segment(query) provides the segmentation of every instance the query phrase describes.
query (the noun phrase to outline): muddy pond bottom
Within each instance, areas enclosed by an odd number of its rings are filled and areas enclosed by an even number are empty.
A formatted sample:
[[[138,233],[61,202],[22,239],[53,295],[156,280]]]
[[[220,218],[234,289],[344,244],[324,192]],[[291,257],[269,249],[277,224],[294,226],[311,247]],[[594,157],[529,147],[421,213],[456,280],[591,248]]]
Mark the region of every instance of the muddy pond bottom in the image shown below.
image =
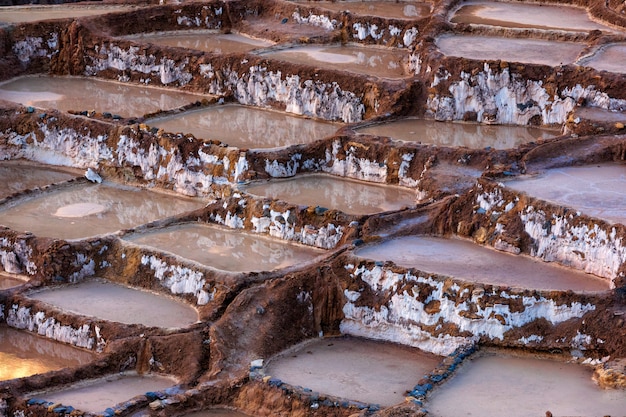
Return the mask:
[[[237,105],[224,105],[160,118],[148,119],[146,123],[173,133],[191,134],[198,138],[206,140],[217,140],[228,145],[241,148],[272,148],[307,143],[333,135],[340,128],[342,124],[309,119],[275,111]]]
[[[317,1],[313,4],[308,0],[301,0],[296,2],[311,5],[338,12],[347,11],[353,14],[359,15],[374,16],[399,19],[414,19],[427,16],[430,12],[431,6],[429,3],[409,1],[400,1],[392,0],[388,1],[362,0],[332,1]]]
[[[138,244],[148,246],[161,250],[167,251],[217,269],[233,272],[267,271],[286,267],[311,261],[320,256],[324,255],[326,251],[308,246],[294,244],[280,240],[212,225],[190,223],[165,228],[150,232],[127,235],[123,238]]]
[[[429,414],[438,417],[451,417],[474,416],[491,417],[508,416],[512,417],[543,416],[549,410],[556,416],[623,416],[626,409],[626,396],[623,390],[602,390],[592,380],[593,369],[576,364],[547,359],[487,354],[466,361],[446,383],[435,389],[426,404]]]
[[[489,147],[496,149],[508,149],[515,148],[522,144],[553,137],[558,131],[528,127],[497,125],[485,125],[473,123],[445,122],[412,118],[408,118],[364,127],[356,129],[358,133],[369,134],[381,136],[388,136],[396,140],[441,146],[458,147],[467,147],[475,149],[481,149]]]
[[[354,215],[371,214],[399,209],[416,205],[416,191],[396,186],[382,185],[357,181],[335,176],[320,174],[312,174],[310,175],[302,175],[287,179],[281,179],[264,182],[251,183],[247,185],[239,185],[240,189],[253,195],[283,200],[294,204],[333,209],[339,210],[345,213]]]
[[[439,364],[442,357],[400,345],[358,338],[343,337],[339,338],[318,339],[299,345],[280,354],[271,360],[266,367],[265,373],[294,386],[298,385],[325,394],[366,403],[388,406],[403,402],[406,390],[411,390],[422,377],[430,372]]]
[[[191,49],[220,54],[239,53],[244,53],[256,49],[267,47],[273,45],[272,42],[260,39],[251,38],[240,34],[232,33],[225,34],[214,31],[186,31],[164,32],[136,35],[124,37],[126,39],[142,42],[143,41],[158,45],[178,47],[187,49]]]
[[[543,290],[558,290],[587,291],[592,292],[609,290],[609,281],[593,275],[537,260],[527,256],[510,254],[478,245],[466,240],[419,236],[408,236],[360,248],[354,252],[357,256],[378,261],[391,261],[403,267],[419,269],[426,272],[447,275],[463,280],[494,285]]]
[[[442,53],[449,56],[463,57],[472,59],[487,60],[499,60],[513,62],[531,63],[551,66],[566,65],[574,62],[584,47],[583,43],[550,41],[534,39],[519,39],[484,36],[445,35],[436,39],[435,43]],[[551,51],[547,55],[546,51]]]
[[[50,402],[59,403],[83,411],[95,413],[102,412],[108,408],[131,399],[136,396],[151,392],[160,391],[176,385],[176,381],[172,378],[159,375],[140,375],[133,373],[125,373],[107,377],[102,379],[86,381],[75,385],[67,389],[49,392],[37,393],[36,396]]]
[[[127,287],[104,280],[91,279],[80,283],[58,287],[51,287],[28,295],[29,298],[41,301],[54,306],[67,312],[125,324],[139,324],[150,327],[175,328],[182,328],[197,322],[198,314],[196,310],[187,304],[170,297],[138,289]]]
[[[532,196],[558,204],[570,207],[587,215],[600,218],[615,223],[626,224],[626,174],[626,164],[616,163],[604,163],[585,166],[557,168],[550,169],[536,176],[532,176],[504,182],[506,186],[515,190],[524,192]]]
[[[0,8],[0,27],[4,24],[31,22],[58,19],[77,18],[87,16],[92,16],[130,10],[137,8],[136,6],[115,4],[99,5],[94,4],[86,5],[71,5],[67,4],[61,5],[31,5],[24,6],[4,6]]]
[[[589,66],[601,71],[603,70],[615,73],[626,73],[626,65],[623,64],[626,62],[626,43],[621,43],[617,44],[610,44],[602,47],[594,54],[592,56],[581,61],[581,65]]]
[[[43,187],[49,185],[68,181],[83,175],[76,170],[66,169],[38,164],[25,161],[2,161],[0,164],[0,199],[5,198],[15,193],[26,190]]]
[[[8,202],[0,210],[0,223],[20,232],[29,231],[39,236],[74,239],[109,233],[133,227],[156,220],[200,208],[203,204],[202,200],[181,197],[168,194],[110,184],[85,184],[68,186]]]
[[[0,99],[40,108],[52,108],[64,111],[89,111],[106,112],[123,117],[137,117],[161,110],[169,110],[200,101],[208,96],[203,96],[170,89],[142,86],[122,83],[94,78],[79,77],[27,76],[13,79],[0,84]]]
[[[264,52],[259,54],[270,58],[274,58],[297,64],[304,64],[317,66],[328,69],[349,71],[355,73],[387,78],[402,78],[410,76],[405,70],[406,51],[387,48],[352,45],[330,45],[326,46],[307,45],[269,52]]]
[[[95,359],[95,355],[88,351],[83,350],[39,336],[24,330],[19,330],[0,324],[0,381],[10,380],[67,368],[77,367],[88,363]]]

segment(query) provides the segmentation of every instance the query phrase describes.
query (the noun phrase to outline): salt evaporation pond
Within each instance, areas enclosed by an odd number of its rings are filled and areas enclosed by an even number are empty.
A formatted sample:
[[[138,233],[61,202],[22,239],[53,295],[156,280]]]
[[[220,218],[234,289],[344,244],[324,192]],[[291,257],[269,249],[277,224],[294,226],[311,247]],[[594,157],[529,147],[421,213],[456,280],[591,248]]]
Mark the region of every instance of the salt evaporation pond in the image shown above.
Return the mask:
[[[62,343],[51,340],[24,330],[19,330],[0,324],[0,381],[26,377],[66,368],[71,368],[84,365],[95,359],[95,355],[90,352]]]
[[[489,36],[457,35],[445,35],[436,39],[435,43],[442,53],[448,56],[462,57],[481,60],[496,60],[537,64],[553,66],[566,65],[575,62],[585,45],[577,42],[554,41],[524,38],[519,39]]]
[[[145,223],[200,208],[205,204],[201,200],[141,189],[110,184],[77,184],[10,201],[0,207],[0,223],[17,231],[31,231],[34,235],[67,239],[74,239],[109,233],[124,229],[132,228]]]
[[[453,417],[466,416],[497,417],[506,416],[513,417],[544,416],[549,410],[556,416],[623,416],[626,409],[626,396],[624,390],[602,390],[592,380],[593,369],[576,364],[546,359],[491,354],[487,355],[482,354],[476,358],[468,359],[447,382],[433,391],[426,404],[429,414],[438,417]]]
[[[609,291],[609,281],[593,275],[537,260],[527,256],[510,254],[478,245],[466,240],[421,236],[407,236],[360,248],[354,252],[357,256],[378,261],[391,261],[400,266],[419,269],[426,272],[451,276],[463,280],[494,285],[516,287],[541,290],[565,290],[592,292]]]
[[[501,125],[484,125],[475,123],[445,122],[413,118],[407,118],[364,127],[356,129],[357,133],[369,134],[381,136],[387,136],[400,141],[415,142],[440,146],[459,147],[467,147],[475,149],[490,147],[496,149],[508,149],[515,148],[522,144],[553,137],[556,131],[529,127]]]
[[[539,4],[533,4],[518,2],[480,1],[463,1],[450,20],[453,23],[492,25],[511,28],[520,28],[551,29],[587,32],[593,30],[600,30],[614,32],[615,30],[607,26],[594,22],[585,9],[567,5]]]
[[[299,2],[338,12],[347,11],[353,14],[359,15],[374,16],[396,19],[416,19],[430,15],[431,4],[420,2],[394,0],[390,1],[353,0],[341,1],[316,1],[312,3],[308,0]]]
[[[308,246],[291,243],[285,241],[212,225],[205,225],[197,223],[189,223],[170,227],[148,232],[125,236],[124,238],[137,244],[149,246],[161,250],[167,251],[217,269],[234,272],[269,271],[307,262],[323,255],[326,251]]]
[[[405,50],[377,47],[370,47],[355,45],[306,45],[268,52],[260,52],[261,55],[297,64],[315,65],[324,68],[393,79],[408,77],[409,75],[405,69],[407,54]]]
[[[301,386],[322,393],[337,397],[385,406],[390,406],[404,401],[406,391],[412,389],[422,377],[432,371],[441,362],[441,357],[405,346],[359,338],[344,337],[340,338],[317,339],[297,346],[278,355],[267,364],[265,373],[294,386]]]
[[[198,313],[194,308],[183,302],[167,296],[98,279],[90,279],[79,283],[55,287],[49,287],[39,291],[28,294],[29,298],[41,301],[68,312],[126,324],[139,324],[150,327],[175,328],[180,328],[188,326],[198,321]]]
[[[361,215],[397,210],[416,205],[416,195],[414,190],[397,186],[368,183],[322,174],[308,174],[286,179],[274,179],[270,181],[255,182],[245,185],[238,185],[239,189],[253,195],[286,201],[293,204],[336,209],[348,214]]]
[[[6,24],[22,23],[58,19],[76,18],[110,13],[131,10],[138,6],[113,4],[99,5],[95,4],[83,5],[34,5],[31,4],[26,6],[6,6],[0,7],[0,27]]]
[[[581,60],[580,64],[594,68],[601,71],[607,71],[615,73],[626,73],[626,43],[620,43],[618,44],[611,44],[600,47],[598,51],[588,58]]]
[[[40,108],[52,108],[64,111],[88,111],[107,112],[124,117],[140,116],[161,110],[169,110],[200,101],[207,96],[184,92],[172,89],[152,87],[129,84],[94,78],[65,76],[61,77],[42,75],[15,78],[0,84],[0,99]]]
[[[524,192],[531,196],[579,210],[584,214],[617,223],[626,224],[626,164],[614,163],[584,166],[557,168],[550,169],[536,176],[528,176],[504,182],[506,186],[515,190]]]
[[[244,53],[256,49],[267,47],[274,43],[266,40],[251,38],[242,34],[230,33],[220,33],[213,31],[200,31],[182,31],[153,33],[129,36],[123,38],[143,42],[148,42],[153,44],[191,49],[220,54],[237,53]]]
[[[5,198],[15,193],[52,184],[64,182],[83,175],[75,171],[72,174],[72,170],[32,163],[24,161],[2,161],[0,164],[0,199]]]
[[[24,284],[26,281],[10,274],[2,271],[0,271],[0,290],[12,288]]]
[[[79,410],[94,413],[104,412],[108,408],[131,399],[136,396],[149,392],[160,391],[176,385],[174,378],[153,374],[140,375],[133,373],[124,373],[97,380],[86,381],[66,389],[56,391],[37,393],[36,397],[52,402],[74,407]]]
[[[338,123],[332,123],[320,120],[315,120],[275,111],[237,105],[212,106],[211,107],[200,110],[147,120],[146,123],[173,133],[192,133],[195,137],[207,140],[218,140],[231,146],[242,148],[272,148],[307,143],[333,135],[342,125]]]

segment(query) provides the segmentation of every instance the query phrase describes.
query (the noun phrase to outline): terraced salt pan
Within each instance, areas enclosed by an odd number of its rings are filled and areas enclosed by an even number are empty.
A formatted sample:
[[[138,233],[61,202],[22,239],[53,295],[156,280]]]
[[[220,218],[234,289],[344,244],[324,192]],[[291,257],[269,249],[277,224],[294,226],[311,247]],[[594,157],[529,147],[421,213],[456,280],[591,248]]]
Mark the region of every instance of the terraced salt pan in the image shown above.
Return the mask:
[[[585,214],[612,222],[626,224],[626,165],[618,163],[586,165],[585,166],[556,168],[548,170],[536,176],[527,176],[505,182],[507,187],[524,192],[532,196],[558,204],[574,208]]]
[[[519,28],[552,29],[572,31],[582,31],[601,30],[607,32],[617,31],[609,26],[594,22],[585,9],[565,5],[541,4],[533,4],[518,2],[479,1],[463,1],[459,8],[454,11],[450,21],[456,23],[491,25],[512,28]]]
[[[269,58],[283,60],[291,63],[313,65],[323,68],[339,70],[385,78],[403,78],[409,76],[405,68],[407,58],[406,51],[396,50],[389,48],[360,46],[356,45],[306,45],[268,52],[258,53]]]
[[[168,194],[111,184],[79,184],[69,187],[64,187],[29,197],[17,199],[0,207],[0,223],[17,231],[31,231],[34,235],[67,239],[74,239],[109,233],[130,228],[162,218],[201,208],[204,204],[201,200],[181,197]]]
[[[26,281],[10,274],[5,272],[0,271],[0,290],[8,289],[11,288],[24,284]]]
[[[17,192],[45,186],[56,183],[64,182],[83,175],[76,172],[72,173],[71,170],[67,170],[19,161],[2,161],[0,164],[0,199],[4,198]]]
[[[95,355],[90,352],[76,348],[67,344],[56,342],[26,331],[18,330],[5,326],[0,326],[0,381],[26,377],[33,375],[66,368],[77,367],[88,363],[95,359]]]
[[[490,354],[467,360],[445,384],[437,388],[428,399],[426,406],[430,415],[438,417],[454,417],[471,415],[487,417],[503,416],[522,417],[533,415],[542,417],[549,410],[556,416],[622,416],[626,407],[626,396],[623,390],[602,390],[591,380],[593,369],[576,364],[544,359]]]
[[[198,321],[198,313],[194,308],[182,302],[166,296],[117,284],[105,280],[91,279],[75,284],[58,287],[50,287],[40,291],[31,293],[27,297],[47,303],[68,312],[126,324],[138,324],[166,328],[179,328],[188,326]]]
[[[538,64],[553,66],[565,65],[575,62],[585,45],[581,43],[558,41],[551,41],[527,38],[523,39],[506,38],[489,36],[445,35],[436,39],[436,44],[443,54],[450,56],[462,57],[481,60],[497,60]]]
[[[397,140],[442,146],[457,147],[467,147],[477,149],[489,147],[496,149],[509,149],[514,148],[522,144],[548,138],[554,136],[558,132],[529,127],[497,125],[486,125],[471,123],[442,122],[413,118],[408,118],[364,127],[357,129],[358,133],[387,136]]]
[[[542,290],[609,291],[609,281],[592,275],[536,260],[527,256],[511,254],[490,249],[464,240],[422,236],[408,236],[360,248],[355,251],[355,255],[377,261],[391,261],[403,267],[419,269],[426,272],[447,275],[463,280],[488,284]]]
[[[108,408],[131,399],[136,396],[151,392],[164,390],[175,385],[176,381],[172,378],[155,374],[147,375],[138,375],[134,373],[126,373],[111,376],[101,379],[84,382],[63,390],[45,392],[36,394],[36,398],[41,398],[51,402],[64,404],[86,412],[98,413],[103,412]]]
[[[137,35],[125,37],[125,39],[134,40],[141,42],[148,42],[153,44],[205,51],[219,54],[238,53],[244,53],[256,49],[267,47],[273,45],[273,42],[260,39],[251,38],[240,34],[232,33],[226,34],[213,31],[177,31],[175,32],[163,32]]]
[[[235,272],[268,271],[306,262],[323,255],[325,251],[307,246],[294,244],[257,235],[211,225],[204,225],[196,223],[190,223],[166,228],[151,232],[125,236],[124,238],[138,244],[150,246],[160,250],[164,250],[209,266],[222,270]]]
[[[409,347],[365,339],[347,337],[341,338],[317,339],[288,350],[278,355],[269,362],[264,372],[291,385],[305,387],[321,393],[352,400],[388,406],[403,402],[406,390],[410,391],[420,379],[434,369],[440,363],[441,357]]]
[[[40,108],[53,108],[65,111],[88,111],[107,112],[124,117],[140,116],[160,110],[169,110],[202,100],[205,96],[169,89],[135,85],[93,78],[77,77],[58,77],[41,75],[21,77],[9,80],[0,84],[0,99]]]
[[[396,210],[416,204],[416,194],[414,190],[395,186],[374,184],[321,174],[313,174],[309,175],[301,175],[287,179],[276,179],[266,182],[258,182],[238,186],[241,190],[254,195],[287,201],[294,204],[310,206],[319,206],[339,210],[345,213],[358,215],[375,213]]]
[[[349,0],[345,1],[316,1],[314,4],[309,1],[298,1],[298,2],[316,6],[337,12],[348,11],[353,14],[357,15],[376,16],[388,18],[403,19],[414,19],[427,16],[430,12],[431,7],[429,3],[406,1],[398,1],[394,0],[390,1],[354,0]]]
[[[594,54],[590,57],[580,61],[580,64],[594,68],[601,71],[607,71],[615,73],[626,73],[626,43],[618,43],[616,44],[610,44],[602,47]]]
[[[99,5],[95,4],[85,5],[36,5],[32,5],[25,6],[4,6],[0,8],[0,26],[7,24],[41,21],[56,19],[76,18],[130,10],[136,8],[136,6],[115,4]]]
[[[223,105],[165,117],[146,120],[147,124],[175,133],[191,133],[197,138],[218,140],[231,146],[242,148],[272,148],[307,143],[333,135],[342,126],[341,124],[309,119],[279,112],[237,105]]]

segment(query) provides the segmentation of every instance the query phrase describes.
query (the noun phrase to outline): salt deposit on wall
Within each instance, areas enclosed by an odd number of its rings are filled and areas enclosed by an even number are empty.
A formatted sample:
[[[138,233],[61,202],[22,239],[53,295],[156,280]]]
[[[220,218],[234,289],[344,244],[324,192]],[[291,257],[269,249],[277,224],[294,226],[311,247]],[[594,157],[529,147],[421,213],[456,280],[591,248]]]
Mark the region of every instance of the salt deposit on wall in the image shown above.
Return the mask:
[[[7,272],[15,274],[21,274],[26,273],[33,276],[37,271],[37,267],[31,259],[32,255],[32,248],[23,240],[19,239],[14,242],[5,237],[0,237],[0,263],[3,269]]]

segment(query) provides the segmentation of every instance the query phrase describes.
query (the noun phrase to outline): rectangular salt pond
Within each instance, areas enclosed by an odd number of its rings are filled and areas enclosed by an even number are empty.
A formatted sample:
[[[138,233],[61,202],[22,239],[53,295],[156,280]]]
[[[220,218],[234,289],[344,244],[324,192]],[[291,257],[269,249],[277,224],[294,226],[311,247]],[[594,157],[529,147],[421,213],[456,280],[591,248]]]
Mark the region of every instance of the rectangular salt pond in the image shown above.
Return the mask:
[[[618,163],[605,163],[586,166],[567,167],[550,169],[536,176],[527,176],[505,182],[506,186],[515,190],[524,192],[531,196],[562,205],[578,210],[587,215],[603,219],[610,222],[626,224],[626,164]]]
[[[129,5],[111,4],[68,5],[70,4],[56,5],[30,5],[24,6],[6,6],[0,7],[0,28],[5,24],[21,23],[59,19],[76,18],[130,10],[137,8],[137,6]]]
[[[347,11],[355,15],[375,16],[396,19],[414,19],[429,16],[431,7],[430,3],[394,0],[388,1],[356,0],[338,1],[316,1],[313,3],[309,0],[302,0],[297,2],[307,4],[338,12]]]
[[[460,35],[444,35],[437,38],[435,42],[440,51],[445,55],[480,60],[497,60],[553,66],[566,65],[574,62],[585,47],[584,43],[577,42],[555,41],[526,38],[519,39],[490,36]]]
[[[10,380],[67,368],[72,368],[84,365],[94,360],[96,356],[92,353],[69,345],[51,340],[24,330],[19,330],[0,324],[0,381]]]
[[[270,361],[265,368],[265,373],[294,386],[301,386],[325,394],[366,403],[390,406],[404,401],[406,391],[410,391],[422,377],[430,372],[439,364],[441,357],[412,348],[400,345],[357,338],[346,337],[342,338],[317,339],[297,346],[278,355]]]
[[[0,161],[0,199],[5,198],[15,193],[22,191],[46,186],[52,184],[64,182],[84,175],[76,170],[67,169],[39,164],[31,163],[27,161]]]
[[[447,382],[435,389],[429,397],[425,406],[431,415],[438,417],[455,417],[471,415],[485,417],[516,417],[543,416],[550,410],[554,416],[624,416],[626,411],[626,396],[624,390],[602,390],[592,380],[593,369],[575,364],[540,358],[511,356],[500,354],[481,354],[477,357],[468,359]]]
[[[591,67],[601,71],[606,71],[623,74],[626,73],[626,43],[616,43],[602,46],[592,55],[581,60],[578,64]]]
[[[530,289],[593,292],[608,291],[610,286],[609,281],[593,275],[563,267],[553,263],[548,263],[523,255],[515,255],[484,247],[465,240],[422,236],[408,236],[358,248],[355,252],[357,256],[382,262],[391,261],[400,266],[417,269],[431,273],[451,276],[461,280],[496,285]]]
[[[313,65],[328,69],[348,71],[354,73],[394,79],[409,77],[410,75],[405,68],[408,61],[408,51],[389,48],[354,45],[306,45],[267,52],[258,53],[269,58],[283,60],[291,63]]]
[[[192,133],[196,138],[218,140],[228,145],[241,148],[272,148],[309,143],[335,134],[342,124],[310,119],[280,112],[238,105],[223,105],[159,118],[149,119],[145,123],[173,133]]]
[[[124,187],[114,184],[96,184],[84,183],[59,188],[31,196],[17,199],[0,206],[0,224],[20,232],[29,231],[38,236],[42,236],[66,239],[77,239],[102,234],[112,233],[119,230],[132,228],[145,223],[201,208],[204,204],[203,200],[182,197],[138,188]]]
[[[169,110],[200,101],[208,96],[179,91],[174,89],[150,87],[94,78],[64,76],[60,77],[39,75],[16,78],[0,83],[0,99],[40,108],[52,108],[61,110],[109,112],[122,117],[137,117],[161,110]]]
[[[154,374],[140,375],[133,373],[125,373],[110,376],[103,379],[86,381],[63,390],[36,393],[30,396],[56,403],[60,403],[66,406],[71,406],[79,410],[94,413],[100,413],[111,407],[129,400],[136,396],[150,392],[161,391],[177,384],[173,378]]]
[[[79,283],[56,287],[50,287],[28,294],[29,298],[41,301],[54,306],[66,312],[93,317],[104,320],[128,324],[138,324],[149,327],[176,328],[186,327],[198,321],[198,313],[192,306],[168,296],[126,286],[99,279],[90,279]]]
[[[274,179],[270,181],[252,183],[238,186],[240,190],[253,195],[286,201],[293,204],[322,207],[339,210],[347,214],[362,215],[402,209],[416,204],[416,194],[414,190],[397,186],[370,183],[322,174],[308,174],[286,179]]]
[[[221,33],[214,31],[197,30],[195,31],[183,31],[151,33],[147,34],[128,36],[123,38],[140,42],[148,42],[152,44],[177,47],[221,54],[238,53],[245,53],[252,50],[271,46],[275,43],[265,40],[251,38],[242,34],[230,33]]]
[[[359,133],[390,137],[396,140],[441,146],[456,147],[466,147],[476,149],[482,149],[488,147],[496,149],[508,149],[515,148],[522,144],[552,137],[559,131],[529,127],[500,125],[486,125],[474,123],[446,122],[413,118],[408,118],[364,127],[355,129]]]
[[[324,250],[258,235],[212,225],[196,223],[188,223],[143,233],[134,234],[123,236],[128,240],[137,244],[149,246],[159,250],[164,250],[220,270],[236,272],[269,271],[307,262],[325,254]]]

